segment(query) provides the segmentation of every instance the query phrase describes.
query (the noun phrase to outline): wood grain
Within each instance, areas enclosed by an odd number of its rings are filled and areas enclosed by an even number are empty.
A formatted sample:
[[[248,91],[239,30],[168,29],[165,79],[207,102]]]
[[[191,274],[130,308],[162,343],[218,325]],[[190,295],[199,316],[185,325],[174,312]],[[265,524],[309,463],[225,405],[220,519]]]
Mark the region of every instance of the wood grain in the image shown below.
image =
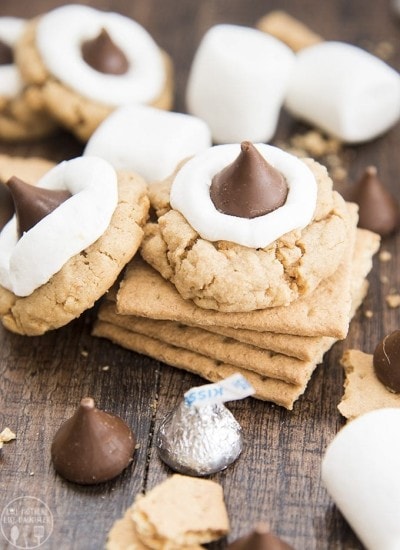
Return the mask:
[[[54,516],[54,531],[42,549],[97,549],[103,547],[107,532],[138,492],[151,487],[172,473],[159,461],[154,445],[154,433],[162,419],[180,400],[184,391],[203,381],[199,378],[122,349],[104,340],[92,338],[90,332],[95,313],[94,309],[66,327],[39,338],[22,338],[0,329],[0,430],[7,426],[17,433],[16,441],[6,444],[0,454],[0,512],[14,497],[34,495],[46,502]],[[273,405],[249,399],[231,404],[230,408],[242,426],[246,437],[246,447],[240,459],[226,471],[212,477],[223,484],[232,529],[229,541],[251,529],[260,520],[268,521],[273,530],[299,550],[356,549],[363,548],[330,499],[320,481],[321,458],[327,445],[344,422],[336,409],[342,394],[343,374],[338,362],[344,348],[355,347],[371,352],[380,338],[399,325],[399,310],[387,308],[385,297],[391,289],[400,290],[400,240],[398,236],[385,241],[382,247],[392,253],[392,260],[384,264],[376,258],[370,278],[371,288],[364,304],[352,323],[347,339],[335,345],[315,373],[305,394],[290,412]],[[191,60],[204,32],[212,25],[225,22],[252,25],[271,8],[286,9],[326,38],[348,41],[374,52],[381,43],[388,42],[395,47],[388,63],[400,69],[400,25],[391,12],[389,1],[360,0],[328,2],[312,0],[208,0],[204,1],[154,0],[94,0],[83,3],[129,15],[145,26],[174,60],[176,75],[175,110],[185,111],[184,93]],[[128,422],[135,432],[140,445],[132,465],[114,481],[96,487],[80,487],[62,480],[53,472],[49,450],[53,435],[62,422],[71,415],[81,398],[92,395],[100,408],[118,414]],[[344,148],[341,154],[349,173],[348,180],[353,182],[367,164],[376,164],[382,179],[400,200],[399,165],[400,130],[398,126],[381,138],[361,146]],[[56,136],[37,143],[14,145],[0,143],[0,152],[26,156],[43,156],[55,161],[80,155],[83,146],[65,131]],[[32,17],[64,2],[48,0],[23,1],[1,0],[0,14]],[[303,127],[282,113],[276,140],[284,139]],[[226,548],[226,540],[209,546],[214,549]],[[11,548],[2,537],[0,532],[0,548]],[[373,312],[373,318],[366,318],[362,312],[368,309]],[[388,283],[380,282],[383,275]]]

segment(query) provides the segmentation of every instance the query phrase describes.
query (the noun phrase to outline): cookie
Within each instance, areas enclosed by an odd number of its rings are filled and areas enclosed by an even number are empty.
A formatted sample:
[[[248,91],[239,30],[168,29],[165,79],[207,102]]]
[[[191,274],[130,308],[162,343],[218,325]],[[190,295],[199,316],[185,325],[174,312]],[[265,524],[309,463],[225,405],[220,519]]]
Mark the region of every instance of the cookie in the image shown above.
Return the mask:
[[[20,257],[25,245],[28,254],[42,254],[43,260],[30,267],[29,277],[25,277],[23,270],[20,278],[14,281],[10,278],[7,289],[4,285],[0,287],[0,314],[4,326],[13,332],[29,335],[39,335],[66,324],[87,309],[110,288],[123,268],[136,252],[143,235],[142,227],[147,218],[149,205],[146,184],[141,178],[133,174],[120,172],[116,181],[115,196],[116,208],[110,212],[111,220],[102,235],[83,250],[69,258],[57,272],[31,292],[27,291],[24,285],[32,285],[35,278],[43,276],[42,269],[57,256],[64,253],[71,243],[63,242],[62,248],[58,249],[59,244],[57,238],[51,259],[45,256],[48,243],[40,250],[40,239],[32,251],[27,238],[31,239],[43,234],[44,228],[43,222],[54,225],[54,220],[63,220],[62,212],[69,212],[68,208],[77,213],[77,202],[66,202],[23,235],[24,241],[17,241]],[[87,210],[86,222],[78,232],[93,231],[88,225],[88,220],[92,215],[99,224],[101,208],[94,213]],[[74,173],[75,169],[79,169],[81,159],[75,159],[68,163],[74,163],[69,173]],[[13,219],[5,227],[0,235],[2,239],[6,231],[12,231]],[[68,236],[70,217],[62,223],[63,230]],[[99,172],[94,176],[96,188],[95,192],[99,193]],[[2,258],[2,277],[8,280],[3,267],[8,263]],[[102,172],[107,164],[100,159],[95,159],[103,164],[98,169]],[[11,283],[23,289],[16,294]],[[58,174],[63,170],[64,163],[57,166]],[[77,224],[85,215],[75,216]],[[35,167],[35,161],[26,160],[27,168],[31,162]],[[21,261],[26,262],[27,258],[22,254]],[[52,171],[44,175],[48,180]],[[109,164],[110,173],[116,173]],[[86,207],[83,201],[78,208]],[[38,182],[42,185],[44,178]],[[59,230],[55,225],[54,232]]]
[[[376,409],[390,407],[400,407],[400,394],[396,394],[389,391],[378,379],[375,374],[373,366],[373,355],[364,353],[363,351],[348,349],[342,356],[341,363],[344,368],[346,377],[344,386],[345,390],[341,401],[338,406],[340,413],[349,420],[351,420],[365,413]]]
[[[248,312],[253,310],[285,306],[311,293],[320,282],[331,276],[337,270],[343,259],[346,250],[349,220],[346,205],[342,197],[332,189],[332,182],[323,166],[311,160],[300,161],[291,156],[291,171],[305,167],[316,184],[316,205],[311,211],[312,221],[302,229],[287,230],[286,221],[295,219],[297,210],[291,203],[290,212],[278,221],[278,215],[290,201],[288,196],[285,205],[269,214],[244,221],[259,223],[273,219],[273,232],[279,226],[281,235],[265,247],[249,246],[226,240],[210,240],[201,236],[182,213],[164,202],[167,197],[166,189],[171,184],[173,193],[179,179],[188,165],[204,157],[196,156],[166,182],[162,183],[159,197],[157,184],[151,189],[150,197],[154,210],[165,212],[156,222],[146,225],[144,238],[141,248],[141,256],[166,279],[172,282],[184,299],[191,299],[197,306],[222,312]],[[236,225],[244,219],[236,216],[222,215],[215,209],[216,217],[211,219],[211,207],[206,211],[197,211],[193,216],[214,231],[218,220],[222,227]],[[303,213],[309,206],[305,182],[299,192],[289,187],[303,201],[300,209]],[[225,149],[209,151],[212,156],[237,154],[238,146],[219,146]],[[274,155],[274,166],[280,156],[279,150],[264,145],[261,149],[263,156]],[[195,203],[197,197],[191,187],[195,185],[185,172],[185,184]],[[263,226],[257,226],[263,239],[267,232]],[[243,233],[253,231],[254,225],[243,227]],[[207,198],[200,197],[197,202],[206,205]],[[197,174],[193,174],[193,178],[199,178]],[[210,172],[210,166],[204,170]],[[206,184],[202,181],[202,190]]]
[[[126,512],[123,519],[116,522],[109,534],[107,545],[107,550],[126,550],[130,548],[139,550],[147,548],[161,550],[166,548],[188,550],[198,550],[202,548],[201,544],[213,541],[227,534],[229,530],[229,522],[224,502],[222,488],[217,482],[175,474],[143,495],[138,495],[133,504]]]
[[[350,292],[351,248],[346,260],[332,276],[321,283],[312,294],[298,300],[286,307],[277,307],[241,313],[229,313],[201,308],[192,301],[183,299],[174,286],[163,278],[160,274],[138,258],[130,264],[119,290],[117,298],[117,309],[121,315],[132,315],[169,320],[208,327],[218,326],[265,332],[303,336],[328,336],[341,339],[347,335],[351,302]],[[371,249],[375,249],[379,242],[379,237],[374,237]]]
[[[52,10],[30,23],[16,47],[16,60],[24,80],[40,99],[52,117],[75,134],[80,140],[87,141],[99,124],[118,106],[127,103],[141,103],[164,109],[171,108],[173,97],[172,63],[170,57],[159,49],[145,29],[131,19],[115,13],[106,13],[81,5],[68,5]],[[82,44],[87,44],[87,49],[81,50]]]
[[[57,126],[51,117],[44,110],[40,100],[30,89],[26,87],[21,77],[20,72],[14,61],[14,49],[17,42],[23,33],[26,24],[25,20],[12,17],[0,17],[0,139],[11,142],[31,140],[47,136],[55,131]]]

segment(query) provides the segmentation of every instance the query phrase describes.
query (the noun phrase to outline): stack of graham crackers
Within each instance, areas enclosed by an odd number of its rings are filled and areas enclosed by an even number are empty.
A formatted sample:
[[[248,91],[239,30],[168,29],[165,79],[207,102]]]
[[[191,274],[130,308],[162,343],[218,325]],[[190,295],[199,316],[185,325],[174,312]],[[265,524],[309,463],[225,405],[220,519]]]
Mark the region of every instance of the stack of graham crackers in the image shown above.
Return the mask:
[[[275,307],[243,313],[228,313],[200,308],[191,301],[183,299],[173,285],[140,258],[135,258],[128,267],[119,289],[110,292],[100,308],[93,332],[95,336],[107,338],[124,347],[168,364],[197,374],[212,382],[222,379],[236,372],[243,374],[256,389],[255,398],[270,401],[289,409],[304,391],[314,370],[335,341],[346,337],[350,320],[366,294],[368,286],[366,278],[372,266],[372,257],[379,247],[379,236],[369,231],[356,228],[357,216],[353,205],[349,205],[353,220],[348,238],[349,245],[347,254],[339,268],[330,278],[323,280],[313,292],[284,307]]]

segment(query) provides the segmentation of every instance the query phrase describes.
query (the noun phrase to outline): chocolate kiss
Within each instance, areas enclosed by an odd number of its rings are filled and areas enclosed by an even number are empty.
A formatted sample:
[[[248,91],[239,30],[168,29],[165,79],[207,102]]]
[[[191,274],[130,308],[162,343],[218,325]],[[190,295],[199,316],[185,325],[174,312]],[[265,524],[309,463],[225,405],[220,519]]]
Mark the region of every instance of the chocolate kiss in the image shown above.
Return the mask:
[[[13,175],[6,183],[10,191],[13,198],[18,224],[18,232],[20,237],[35,225],[42,219],[49,214],[65,201],[72,196],[70,192],[66,190],[57,190],[45,189],[28,184]]]
[[[4,65],[13,64],[14,60],[13,51],[11,47],[7,44],[1,40],[0,41],[0,65]]]
[[[5,185],[0,182],[0,231],[9,220],[10,220],[14,213],[14,207],[13,200],[11,194],[6,185]]]
[[[241,152],[234,162],[227,166],[213,177],[210,189],[210,197],[217,210],[225,214],[245,218],[254,218],[271,212],[285,203],[288,191],[288,187],[283,175],[267,162],[252,143],[245,141],[241,143]]]
[[[246,536],[238,539],[228,546],[227,550],[294,550],[291,546],[270,532],[267,524],[261,523],[256,526],[253,532]]]
[[[395,393],[400,393],[400,330],[396,330],[384,338],[377,346],[373,355],[373,364],[375,373],[380,382],[391,391]]]
[[[359,205],[359,227],[371,230],[383,236],[387,236],[394,232],[400,226],[400,215],[399,204],[390,192],[385,187],[378,177],[376,167],[369,165],[351,193],[349,198]]]
[[[99,483],[112,479],[118,475],[131,463],[135,445],[135,439],[132,431],[122,419],[114,415],[98,410],[92,398],[86,397],[81,402],[74,415],[61,426],[55,435],[51,448],[51,456],[55,470],[66,479],[73,482],[86,485]]]
[[[126,73],[129,67],[129,63],[125,55],[122,51],[112,40],[107,31],[103,28],[100,33],[96,38],[83,42],[81,46],[81,51],[84,61],[94,69],[101,73],[119,75]]]

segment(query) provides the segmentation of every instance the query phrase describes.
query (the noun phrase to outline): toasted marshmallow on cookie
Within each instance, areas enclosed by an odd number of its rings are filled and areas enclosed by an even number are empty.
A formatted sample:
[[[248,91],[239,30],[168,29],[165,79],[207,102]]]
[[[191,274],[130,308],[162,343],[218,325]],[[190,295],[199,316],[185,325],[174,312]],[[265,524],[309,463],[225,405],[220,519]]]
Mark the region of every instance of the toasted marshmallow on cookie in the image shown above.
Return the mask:
[[[258,142],[270,141],[275,132],[281,106],[284,100],[290,75],[295,62],[295,54],[282,42],[255,29],[233,25],[224,25],[213,26],[203,37],[193,61],[187,86],[186,99],[189,112],[205,120],[210,126],[214,142],[219,143],[235,143],[247,140]]]
[[[135,103],[152,105],[167,110],[172,107],[172,62],[169,56],[161,50],[148,32],[140,24],[129,18],[117,13],[100,11],[87,6],[71,4],[59,7],[31,22],[18,45],[18,63],[24,78],[35,90],[52,116],[85,142],[100,123],[118,106]]]
[[[21,77],[18,68],[14,63],[13,48],[23,31],[25,24],[23,19],[12,17],[0,17],[0,97],[11,98],[18,94],[22,91],[23,85]]]
[[[18,296],[28,296],[37,288],[48,281],[70,258],[83,250],[103,234],[109,223],[118,201],[117,174],[110,164],[100,158],[86,157],[63,162],[55,167],[42,177],[37,186],[43,190],[66,190],[72,195],[20,236],[16,214],[0,233],[0,284]]]

